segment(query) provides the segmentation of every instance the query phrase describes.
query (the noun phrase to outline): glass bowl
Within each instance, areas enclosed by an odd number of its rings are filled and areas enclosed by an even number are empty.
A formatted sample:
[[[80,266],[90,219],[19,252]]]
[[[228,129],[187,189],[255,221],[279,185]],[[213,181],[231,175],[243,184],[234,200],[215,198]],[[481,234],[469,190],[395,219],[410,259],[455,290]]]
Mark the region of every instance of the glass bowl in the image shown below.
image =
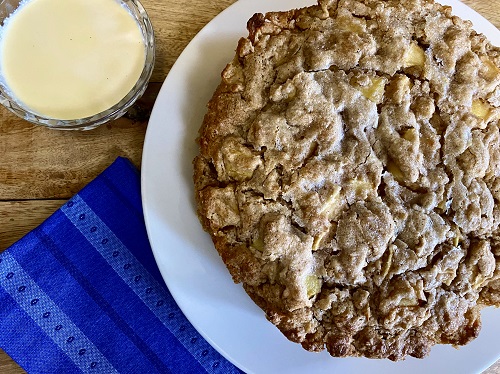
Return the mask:
[[[0,103],[9,110],[27,121],[53,129],[68,130],[89,130],[109,121],[119,118],[127,112],[128,108],[133,105],[135,101],[141,97],[146,89],[154,67],[155,59],[155,44],[153,27],[147,14],[141,3],[137,0],[118,0],[130,13],[135,19],[142,33],[145,45],[145,61],[143,69],[139,78],[133,87],[122,100],[108,109],[94,115],[83,118],[67,120],[45,117],[34,112],[20,104],[1,83],[0,86]],[[13,13],[24,0],[0,0],[0,26]]]

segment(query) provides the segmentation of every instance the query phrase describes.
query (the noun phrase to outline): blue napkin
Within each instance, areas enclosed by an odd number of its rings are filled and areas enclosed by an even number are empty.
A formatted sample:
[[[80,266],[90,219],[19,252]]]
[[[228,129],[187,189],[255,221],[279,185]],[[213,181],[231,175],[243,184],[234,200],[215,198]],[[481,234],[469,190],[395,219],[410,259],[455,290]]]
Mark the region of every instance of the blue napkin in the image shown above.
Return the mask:
[[[99,176],[52,215],[42,224],[0,255],[0,346],[22,367],[29,373],[239,373],[238,369],[226,360],[201,337],[178,308],[164,283],[154,260],[145,229],[140,194],[140,181],[138,172],[127,159],[119,158]]]

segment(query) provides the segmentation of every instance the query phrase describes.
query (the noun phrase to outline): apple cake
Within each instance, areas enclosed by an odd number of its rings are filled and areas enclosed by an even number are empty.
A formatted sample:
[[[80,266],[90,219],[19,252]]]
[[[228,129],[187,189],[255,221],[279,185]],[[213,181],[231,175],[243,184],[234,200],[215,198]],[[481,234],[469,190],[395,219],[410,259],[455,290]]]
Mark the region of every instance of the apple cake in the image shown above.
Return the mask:
[[[500,49],[472,29],[471,23],[452,15],[452,9],[429,0],[319,0],[317,5],[288,11],[254,15],[247,23],[248,36],[239,40],[233,60],[223,69],[221,82],[210,101],[198,136],[199,154],[194,161],[194,183],[199,218],[232,276],[287,338],[312,351],[327,350],[334,357],[355,356],[400,360],[409,355],[422,359],[435,344],[465,345],[478,336],[481,327],[480,310],[486,306],[500,306]]]

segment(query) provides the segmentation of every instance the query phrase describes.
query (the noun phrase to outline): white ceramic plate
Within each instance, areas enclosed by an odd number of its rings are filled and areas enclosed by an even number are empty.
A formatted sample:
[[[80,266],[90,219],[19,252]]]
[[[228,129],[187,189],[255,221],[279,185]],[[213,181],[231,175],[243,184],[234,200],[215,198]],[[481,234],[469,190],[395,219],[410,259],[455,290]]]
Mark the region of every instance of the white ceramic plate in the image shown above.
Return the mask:
[[[263,313],[247,296],[240,285],[235,285],[213,246],[208,234],[203,232],[195,213],[191,162],[197,152],[195,138],[205,113],[207,103],[220,80],[220,71],[232,59],[238,38],[247,35],[246,22],[255,13],[313,5],[314,0],[239,0],[215,18],[194,38],[175,63],[161,89],[149,122],[144,149],[142,167],[142,189],[145,218],[149,236],[156,260],[163,277],[177,303],[195,328],[222,354],[241,369],[249,373],[327,373],[340,372],[359,373],[368,370],[373,373],[465,373],[480,372],[500,357],[500,310],[487,309],[483,314],[483,327],[479,338],[467,346],[457,350],[448,346],[435,346],[428,358],[421,360],[410,358],[403,362],[394,363],[387,360],[373,360],[353,358],[343,359],[332,358],[325,352],[319,354],[307,352],[299,345],[288,341],[273,325],[266,320]],[[475,12],[457,0],[441,1],[453,6],[456,14],[473,21],[477,30],[487,35],[496,45],[500,45],[500,31]]]

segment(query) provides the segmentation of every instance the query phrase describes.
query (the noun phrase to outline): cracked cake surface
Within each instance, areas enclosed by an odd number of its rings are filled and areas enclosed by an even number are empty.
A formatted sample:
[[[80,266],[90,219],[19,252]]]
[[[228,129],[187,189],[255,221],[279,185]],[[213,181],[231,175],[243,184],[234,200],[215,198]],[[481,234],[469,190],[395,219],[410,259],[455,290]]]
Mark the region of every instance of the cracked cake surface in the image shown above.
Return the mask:
[[[423,358],[435,344],[465,345],[478,336],[481,327],[480,310],[486,306],[500,306],[500,131],[500,50],[471,28],[471,24],[452,15],[451,9],[428,0],[320,0],[317,5],[288,11],[254,15],[247,24],[249,36],[239,40],[234,59],[223,69],[221,82],[211,100],[197,139],[200,151],[194,162],[194,178],[198,215],[235,282],[241,283],[248,294],[287,338],[314,352],[326,349],[333,356],[361,356],[399,360],[408,355]]]

